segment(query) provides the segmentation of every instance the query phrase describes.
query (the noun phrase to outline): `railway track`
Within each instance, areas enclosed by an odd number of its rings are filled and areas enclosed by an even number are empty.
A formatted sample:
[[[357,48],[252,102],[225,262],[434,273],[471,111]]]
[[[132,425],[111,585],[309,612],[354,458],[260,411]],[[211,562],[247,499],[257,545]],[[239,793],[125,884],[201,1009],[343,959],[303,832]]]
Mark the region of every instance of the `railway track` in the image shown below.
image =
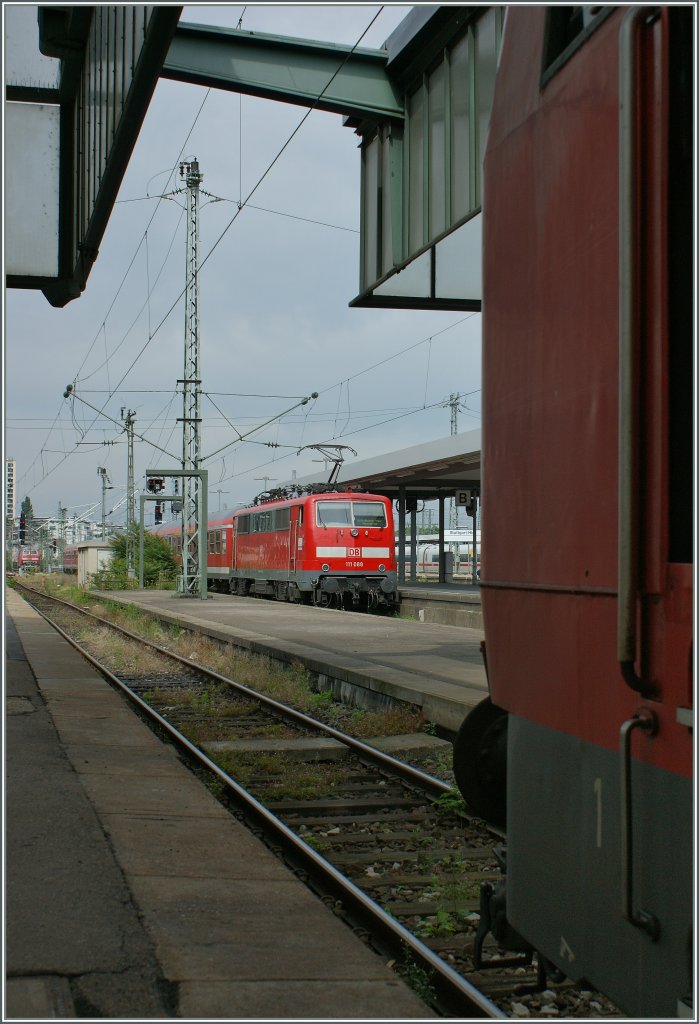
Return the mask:
[[[481,884],[497,885],[502,876],[501,835],[478,819],[466,817],[451,785],[324,723],[180,656],[85,610],[22,586],[31,603],[57,626],[169,739],[177,743],[216,795],[278,851],[341,916],[388,959],[431,1005],[448,1016],[609,1016],[615,1012],[601,997],[583,993],[568,983],[534,992],[540,977],[530,954],[505,955],[490,938],[479,937]],[[112,667],[99,663],[90,652],[94,646],[85,634],[85,615],[99,629],[117,629],[130,645],[148,646],[163,663],[154,671],[113,674]],[[500,966],[484,968],[482,962],[495,960]]]

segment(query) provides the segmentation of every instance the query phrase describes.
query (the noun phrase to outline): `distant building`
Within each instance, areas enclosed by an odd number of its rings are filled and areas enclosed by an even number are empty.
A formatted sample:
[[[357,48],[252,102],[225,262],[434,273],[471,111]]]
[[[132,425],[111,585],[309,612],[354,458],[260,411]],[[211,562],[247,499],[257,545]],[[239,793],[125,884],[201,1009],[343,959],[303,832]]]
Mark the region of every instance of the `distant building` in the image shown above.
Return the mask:
[[[38,535],[48,541],[57,541],[72,545],[98,537],[100,532],[100,525],[83,520],[75,515],[62,517],[55,516],[49,517],[34,517],[33,524]]]
[[[6,522],[9,526],[15,520],[15,491],[16,469],[16,461],[8,457],[6,460],[5,495]]]
[[[93,540],[78,544],[77,580],[79,585],[88,585],[95,574],[103,570],[107,569],[114,555],[110,542],[106,540]]]

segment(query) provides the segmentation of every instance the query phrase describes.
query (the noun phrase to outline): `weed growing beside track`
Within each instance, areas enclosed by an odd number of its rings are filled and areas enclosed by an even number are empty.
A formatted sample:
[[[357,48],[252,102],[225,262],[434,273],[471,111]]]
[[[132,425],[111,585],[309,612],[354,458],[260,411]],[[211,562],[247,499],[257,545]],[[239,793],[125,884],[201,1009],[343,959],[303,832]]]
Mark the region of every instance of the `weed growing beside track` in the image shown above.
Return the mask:
[[[96,614],[188,660],[194,669],[198,666],[209,668],[360,739],[382,736],[391,736],[434,731],[419,710],[407,705],[382,709],[366,709],[345,705],[337,701],[330,691],[313,691],[308,671],[298,662],[286,666],[266,656],[252,653],[159,620],[136,606],[110,602],[103,592],[94,593],[58,577],[35,577],[32,586],[41,593],[62,598]],[[155,671],[145,650],[137,647],[127,655],[126,642],[112,638],[113,657],[109,656],[109,634],[105,631],[103,639],[105,649],[100,651],[107,661],[118,664],[118,671],[147,675]],[[434,755],[429,758],[428,772],[433,767],[450,774],[450,751],[437,755],[438,764],[433,765]],[[86,627],[94,645],[95,627]]]

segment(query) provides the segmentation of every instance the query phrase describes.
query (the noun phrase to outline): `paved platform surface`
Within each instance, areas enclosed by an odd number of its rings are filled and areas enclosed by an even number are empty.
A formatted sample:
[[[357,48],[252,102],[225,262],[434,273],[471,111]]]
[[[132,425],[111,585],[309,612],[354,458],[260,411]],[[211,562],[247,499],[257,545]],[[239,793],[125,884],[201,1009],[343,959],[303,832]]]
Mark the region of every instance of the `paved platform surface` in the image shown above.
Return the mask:
[[[105,592],[104,598],[138,605],[180,625],[187,625],[209,635],[288,662],[299,661],[311,671],[345,684],[420,706],[428,720],[455,732],[468,711],[487,695],[487,683],[480,650],[482,630],[384,616],[315,608],[257,598],[210,594],[206,600],[184,597],[174,591],[137,590]]]
[[[113,689],[56,632],[13,591],[6,592],[6,995],[4,1020],[67,1017],[223,1019],[314,1018],[426,1019],[435,1015],[242,825],[228,814],[177,757],[173,747],[162,744]]]

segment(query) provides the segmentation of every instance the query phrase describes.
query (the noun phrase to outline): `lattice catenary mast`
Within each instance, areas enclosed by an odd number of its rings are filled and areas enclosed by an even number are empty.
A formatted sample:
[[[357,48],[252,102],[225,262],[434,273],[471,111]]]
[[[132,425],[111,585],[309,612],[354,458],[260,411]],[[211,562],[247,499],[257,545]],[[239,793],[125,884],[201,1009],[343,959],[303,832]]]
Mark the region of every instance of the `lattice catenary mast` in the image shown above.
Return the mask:
[[[203,176],[200,172],[197,158],[180,164],[180,174],[185,180],[187,191],[186,288],[185,299],[185,340],[184,363],[183,386],[183,443],[182,466],[183,471],[200,469],[201,456],[200,413],[201,380],[200,363],[198,269],[199,229],[199,189]],[[200,584],[197,542],[199,526],[199,478],[186,476],[183,478],[182,515],[182,568],[184,593],[197,596]]]
[[[458,430],[458,414],[460,395],[452,393],[448,403],[451,411],[450,424],[450,435],[453,436],[457,434]],[[455,499],[451,497],[450,502],[449,525],[451,530],[456,530],[458,527],[458,510],[456,506]],[[458,546],[453,548],[456,556],[458,552]]]

